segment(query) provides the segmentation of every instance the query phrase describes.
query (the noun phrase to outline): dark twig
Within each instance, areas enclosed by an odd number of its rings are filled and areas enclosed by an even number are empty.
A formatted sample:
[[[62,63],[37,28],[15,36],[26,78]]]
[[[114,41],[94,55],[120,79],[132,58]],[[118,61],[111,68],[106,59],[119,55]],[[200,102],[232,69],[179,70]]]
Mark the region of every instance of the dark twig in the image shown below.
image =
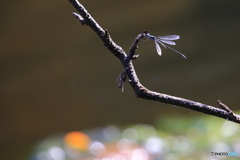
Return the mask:
[[[218,106],[222,108],[223,110],[227,111],[232,118],[232,119],[239,120],[239,116],[234,113],[229,107],[224,104],[219,100],[218,101]]]
[[[85,24],[85,20],[78,14],[74,12],[71,13],[77,18],[79,22],[83,25]]]
[[[139,41],[144,38],[144,33],[145,35],[144,31],[143,33],[138,35],[135,39],[130,49],[130,51],[127,58],[128,58],[129,61],[135,58],[134,57],[136,51],[138,47],[139,46],[137,46]]]
[[[128,57],[121,47],[116,44],[111,38],[107,30],[103,30],[100,26],[87,11],[82,4],[81,4],[76,0],[68,0],[76,9],[79,13],[82,19],[80,21],[81,23],[84,22],[84,24],[89,26],[100,38],[103,42],[106,47],[123,63],[124,69],[119,77],[120,82],[119,87],[123,89],[124,83],[127,77],[128,77],[130,83],[137,97],[149,100],[152,100],[161,102],[174,105],[183,107],[200,112],[215,116],[235,122],[240,124],[240,116],[232,112],[229,108],[223,107],[225,109],[221,109],[198,102],[195,102],[190,100],[177,97],[152,91],[144,87],[140,82],[135,71],[134,67],[132,63],[132,59],[136,58],[135,54],[138,47],[138,43],[144,36],[144,32],[140,34],[136,37],[128,55]],[[225,106],[221,104],[223,103],[219,103],[219,106]],[[77,16],[74,14],[75,18]]]

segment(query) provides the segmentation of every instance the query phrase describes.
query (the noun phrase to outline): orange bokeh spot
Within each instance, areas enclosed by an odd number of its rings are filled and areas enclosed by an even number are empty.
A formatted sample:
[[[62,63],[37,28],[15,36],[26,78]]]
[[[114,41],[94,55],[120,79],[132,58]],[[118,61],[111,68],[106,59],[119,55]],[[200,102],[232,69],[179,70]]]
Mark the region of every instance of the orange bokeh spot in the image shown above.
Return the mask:
[[[75,131],[67,133],[64,137],[64,140],[65,144],[69,146],[70,147],[77,149],[83,150],[87,150],[89,144],[91,140],[90,140],[89,136],[82,132],[76,131]]]

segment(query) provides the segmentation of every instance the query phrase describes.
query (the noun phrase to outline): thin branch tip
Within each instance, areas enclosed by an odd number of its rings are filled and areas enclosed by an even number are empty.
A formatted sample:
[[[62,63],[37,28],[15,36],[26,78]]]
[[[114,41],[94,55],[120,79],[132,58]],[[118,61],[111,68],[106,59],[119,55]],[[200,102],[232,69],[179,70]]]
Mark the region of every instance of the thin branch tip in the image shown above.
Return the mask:
[[[228,106],[224,104],[219,100],[217,102],[219,107],[223,109],[229,113],[233,113],[233,112]]]
[[[72,11],[72,15],[74,15],[82,25],[85,25],[85,21],[83,17],[77,13],[73,12]]]
[[[230,115],[233,120],[239,121],[240,117],[236,114],[226,105],[219,100],[217,102],[218,106],[224,110]]]
[[[140,54],[136,54],[138,55],[133,55],[132,59],[134,60],[138,58],[139,58]]]

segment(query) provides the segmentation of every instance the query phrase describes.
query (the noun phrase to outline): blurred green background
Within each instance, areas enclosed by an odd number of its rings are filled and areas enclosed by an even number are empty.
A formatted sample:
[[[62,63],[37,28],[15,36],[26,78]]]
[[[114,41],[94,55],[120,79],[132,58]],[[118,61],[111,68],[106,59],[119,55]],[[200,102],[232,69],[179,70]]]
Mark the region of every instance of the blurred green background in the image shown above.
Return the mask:
[[[0,119],[0,151],[1,159],[7,160],[18,159],[25,159],[37,142],[47,136],[55,133],[94,127],[111,124],[125,125],[132,123],[154,123],[157,116],[166,115],[171,115],[175,113],[182,114],[190,120],[193,116],[201,114],[182,108],[146,100],[137,99],[132,90],[127,83],[123,94],[117,87],[116,79],[123,68],[120,62],[104,47],[102,42],[89,27],[81,25],[71,14],[76,9],[67,1],[52,0],[32,1],[28,0],[18,1],[1,1],[0,50],[1,55],[0,62],[1,77],[0,82],[1,106]],[[109,31],[113,40],[127,52],[135,37],[144,30],[148,30],[153,35],[160,35],[177,34],[181,36],[174,48],[187,56],[187,61],[170,50],[163,49],[163,54],[160,58],[156,52],[153,41],[140,42],[137,52],[141,56],[134,64],[138,75],[143,85],[152,90],[197,101],[215,106],[219,98],[233,110],[238,110],[240,87],[239,83],[240,77],[239,70],[240,50],[239,46],[240,24],[240,1],[236,0],[183,0],[137,1],[117,0],[113,1],[107,0],[96,1],[82,0],[81,2],[100,25]]]

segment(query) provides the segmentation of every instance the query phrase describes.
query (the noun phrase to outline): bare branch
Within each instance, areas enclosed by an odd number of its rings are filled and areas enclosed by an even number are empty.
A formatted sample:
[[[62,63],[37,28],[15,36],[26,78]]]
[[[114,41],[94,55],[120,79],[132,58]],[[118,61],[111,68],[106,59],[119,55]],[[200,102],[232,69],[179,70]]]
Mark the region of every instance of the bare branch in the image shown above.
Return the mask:
[[[190,100],[177,97],[165,94],[152,91],[144,87],[140,82],[135,71],[134,67],[132,63],[132,59],[139,57],[135,54],[138,47],[138,42],[144,38],[144,32],[138,35],[132,45],[129,52],[128,57],[123,49],[114,42],[111,38],[107,30],[104,31],[100,26],[87,11],[82,4],[81,4],[76,0],[68,0],[73,5],[80,15],[75,13],[74,16],[78,18],[81,23],[89,26],[100,38],[103,42],[106,47],[123,63],[124,69],[118,78],[120,82],[119,87],[123,90],[126,74],[132,87],[137,97],[149,100],[152,100],[165,103],[174,105],[179,106],[193,110],[218,117],[235,122],[240,124],[240,116],[234,113],[225,105],[218,100],[218,105],[224,109],[221,109],[198,102],[195,102]]]
[[[139,46],[137,46],[139,41],[144,38],[144,31],[143,33],[138,35],[135,39],[135,40],[132,45],[130,49],[129,55],[128,56],[129,60],[133,59],[133,58],[138,47]]]

